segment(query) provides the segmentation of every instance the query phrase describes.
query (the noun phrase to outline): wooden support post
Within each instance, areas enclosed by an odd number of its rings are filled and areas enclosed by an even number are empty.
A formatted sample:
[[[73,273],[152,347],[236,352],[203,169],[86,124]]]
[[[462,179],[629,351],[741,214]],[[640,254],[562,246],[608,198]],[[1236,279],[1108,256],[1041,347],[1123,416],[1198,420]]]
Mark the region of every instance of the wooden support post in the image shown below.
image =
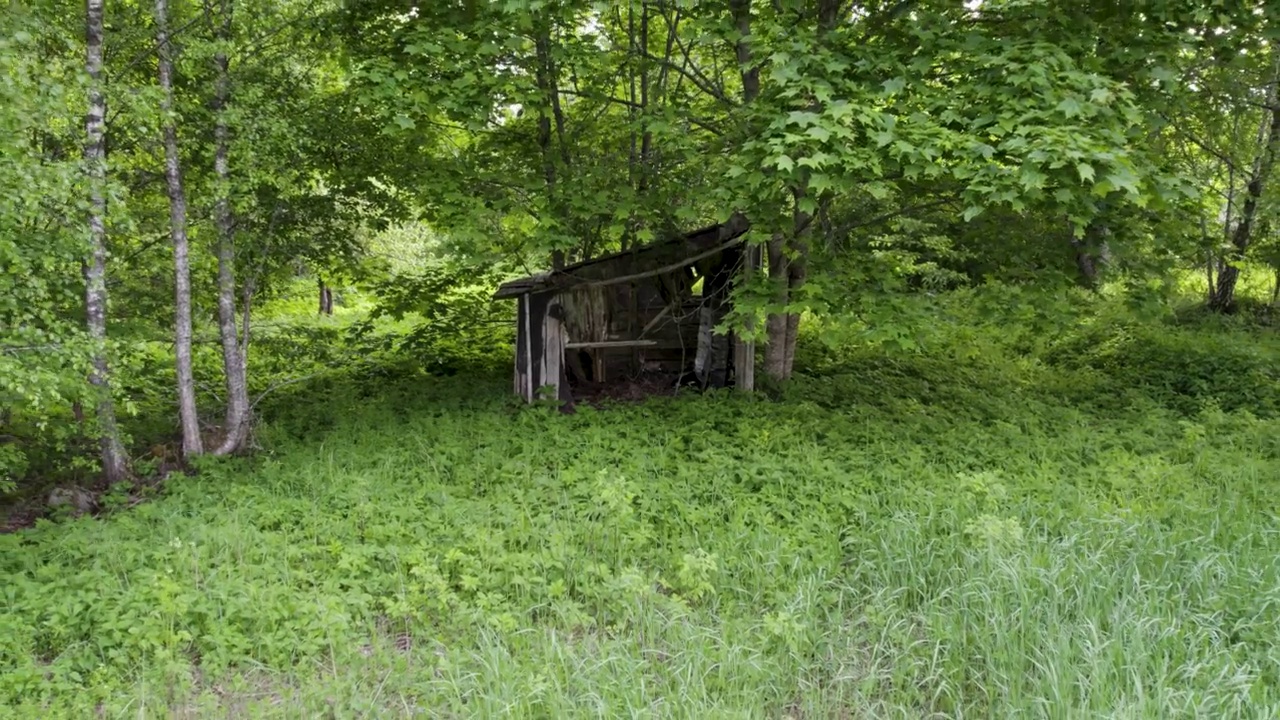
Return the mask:
[[[629,284],[628,293],[628,337],[634,338],[638,336],[639,323],[638,302],[638,288],[635,282]],[[629,355],[629,373],[634,377],[640,369],[640,357],[638,348],[633,348]]]
[[[540,387],[549,387],[551,390],[547,397],[561,399],[562,394],[567,391],[567,387],[562,387],[565,337],[566,332],[561,319],[560,307],[553,298],[549,303],[542,319],[542,353],[540,357]]]
[[[571,395],[565,370],[565,351],[568,338],[568,331],[565,324],[565,312],[559,296],[546,292],[528,294],[522,297],[529,309],[526,315],[526,319],[529,336],[528,342],[530,373],[530,400],[543,399],[554,399],[564,403],[571,403]],[[551,392],[545,394],[541,392],[544,388]]]
[[[517,312],[517,338],[515,364],[515,393],[527,402],[532,402],[533,398],[531,349],[532,331],[532,324],[530,320],[530,298],[529,294],[518,295]]]
[[[737,389],[748,392],[754,392],[755,358],[755,344],[753,340],[748,340],[735,335],[734,340],[734,384]],[[743,262],[741,271],[737,280],[740,283],[744,282],[761,267],[761,248],[757,245],[748,243],[743,246]],[[748,331],[753,330],[754,323],[748,319]]]

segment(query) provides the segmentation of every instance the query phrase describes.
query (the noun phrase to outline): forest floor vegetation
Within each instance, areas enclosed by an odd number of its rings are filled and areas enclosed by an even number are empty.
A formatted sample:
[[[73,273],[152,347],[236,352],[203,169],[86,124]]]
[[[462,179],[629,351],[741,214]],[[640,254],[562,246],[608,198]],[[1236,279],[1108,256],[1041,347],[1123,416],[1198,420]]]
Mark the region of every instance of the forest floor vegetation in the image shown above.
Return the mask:
[[[723,392],[581,407],[572,416],[515,402],[504,367],[440,375],[417,361],[363,365],[281,389],[264,406],[256,456],[198,463],[195,475],[171,477],[152,501],[93,517],[49,521],[0,538],[0,717],[307,717],[400,716],[463,717],[1272,717],[1280,716],[1280,370],[1274,333],[1233,319],[1142,318],[1121,300],[1065,296],[1072,313],[966,291],[923,303],[898,343],[873,343],[855,320],[816,322],[802,344],[801,375],[785,388],[752,397]]]

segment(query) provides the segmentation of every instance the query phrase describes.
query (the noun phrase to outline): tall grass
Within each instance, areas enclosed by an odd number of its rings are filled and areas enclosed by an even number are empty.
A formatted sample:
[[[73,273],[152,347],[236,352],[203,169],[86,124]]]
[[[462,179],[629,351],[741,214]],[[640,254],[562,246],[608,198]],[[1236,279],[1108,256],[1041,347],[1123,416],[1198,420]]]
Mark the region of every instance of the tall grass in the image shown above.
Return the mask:
[[[890,354],[860,346],[806,347],[809,372],[777,399],[713,393],[562,414],[512,403],[507,378],[402,376],[332,380],[277,397],[259,458],[205,465],[198,476],[172,480],[162,497],[109,517],[52,523],[0,540],[0,701],[14,717],[150,716],[717,717],[1275,717],[1280,714],[1280,425],[1267,402],[1224,402],[1247,383],[1265,400],[1270,374],[1265,366],[1240,383],[1149,384],[1136,362],[1163,363],[1148,341],[1108,355],[1098,349],[1136,326],[1111,320],[1071,325],[1053,342],[1028,351],[1016,329],[958,323],[915,353]],[[1271,341],[1240,330],[1148,327],[1149,338],[1164,337],[1172,359],[1217,346],[1241,364],[1272,362]]]

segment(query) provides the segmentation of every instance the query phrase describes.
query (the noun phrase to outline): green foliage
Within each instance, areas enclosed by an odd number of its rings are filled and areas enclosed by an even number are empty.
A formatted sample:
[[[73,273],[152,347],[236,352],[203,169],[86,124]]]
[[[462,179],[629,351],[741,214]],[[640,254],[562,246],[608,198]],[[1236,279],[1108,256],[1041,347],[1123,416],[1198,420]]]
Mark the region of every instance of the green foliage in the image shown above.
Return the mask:
[[[507,365],[514,338],[510,303],[494,303],[492,296],[501,279],[496,269],[463,265],[447,261],[430,261],[418,267],[385,276],[371,283],[369,289],[378,300],[367,317],[352,327],[352,342],[419,359],[423,366],[431,370],[452,372]],[[387,319],[410,325],[395,333],[377,332]]]
[[[1134,324],[1116,327],[1091,328],[1064,341],[1050,353],[1050,361],[1074,367],[1088,367],[1104,373],[1119,387],[1142,387],[1169,406],[1192,416],[1207,405],[1230,411],[1246,411],[1262,417],[1275,417],[1280,410],[1280,372],[1271,361],[1280,349],[1270,338],[1253,339],[1247,330],[1227,330],[1211,333],[1189,329]]]
[[[652,2],[352,3],[238,2],[224,38],[201,5],[175,5],[176,115],[191,206],[197,381],[207,420],[221,410],[221,360],[215,338],[212,202],[225,193],[235,213],[236,302],[251,315],[250,381],[261,419],[254,457],[198,462],[157,490],[120,488],[98,500],[105,518],[61,518],[0,539],[0,713],[22,717],[114,715],[616,715],[753,716],[1280,715],[1276,499],[1279,346],[1249,317],[1227,321],[1182,312],[1188,272],[1252,257],[1276,266],[1274,182],[1259,196],[1255,245],[1225,248],[1257,157],[1275,34],[1270,14],[1191,2],[1155,2],[1139,14],[1100,3],[1002,1],[859,4],[792,2]],[[764,312],[806,312],[796,380],[769,399],[722,393],[560,413],[509,399],[510,307],[489,299],[502,276],[640,243],[737,210],[800,270],[780,289],[763,269],[739,290],[728,324],[762,327]],[[27,477],[89,479],[95,437],[84,412],[86,347],[81,327],[83,55],[77,16],[54,3],[7,4],[0,32],[0,494]],[[112,4],[108,43],[112,370],[129,432],[159,452],[136,469],[161,470],[173,431],[172,296],[148,6]],[[213,58],[230,56],[230,186],[213,174]],[[1113,266],[1088,292],[1065,281],[1091,253]],[[333,317],[314,313],[319,282],[341,295]],[[1257,272],[1239,285],[1264,319]]]
[[[275,0],[236,6],[223,38],[208,7],[174,4],[175,112],[188,197],[197,336],[214,333],[213,200],[226,192],[235,215],[236,304],[284,309],[302,277],[378,295],[334,324],[264,324],[249,372],[256,390],[341,362],[353,354],[414,352],[443,371],[500,363],[508,340],[505,316],[484,295],[497,274],[602,254],[744,210],[754,223],[753,242],[773,238],[804,270],[783,290],[760,273],[739,294],[725,327],[764,326],[763,313],[784,311],[834,317],[835,336],[864,325],[905,350],[922,341],[883,314],[898,301],[885,295],[954,288],[987,280],[1052,287],[1076,272],[1073,241],[1087,228],[1106,229],[1109,276],[1140,284],[1213,258],[1236,260],[1221,247],[1254,157],[1274,21],[1246,6],[1209,11],[1201,2],[1157,3],[1140,17],[1097,4],[1004,2],[887,4],[844,13],[839,3],[754,2],[743,16],[738,2],[594,3],[575,1],[406,5],[386,0],[351,3]],[[79,425],[72,408],[85,392],[79,266],[84,251],[78,155],[84,107],[80,18],[55,4],[30,2],[0,20],[0,133],[5,159],[0,173],[0,271],[0,402],[27,468],[69,467],[93,427]],[[150,7],[125,2],[111,9],[106,73],[110,78],[109,316],[122,405],[138,410],[149,440],[171,421],[173,381],[164,374],[173,315],[173,280],[165,240],[167,225]],[[224,189],[213,172],[214,56],[230,56],[230,177]],[[217,354],[196,350],[206,417],[219,415]],[[1273,259],[1273,189],[1264,195],[1253,254]],[[341,351],[334,335],[355,324]]]
[[[70,43],[69,36],[39,10],[13,7],[0,20],[0,292],[0,443],[0,491],[4,491],[29,462],[25,454],[31,442],[62,445],[76,431],[68,426],[71,404],[87,396],[88,344],[78,311],[83,300],[83,283],[78,272],[88,250],[81,224],[78,141],[72,113],[79,109],[83,88],[75,66],[61,53]]]
[[[20,716],[123,712],[144,702],[151,712],[409,715],[420,707],[442,712],[568,716],[659,706],[672,716],[830,714],[869,708],[882,715],[1011,715],[1046,706],[1078,714],[1270,716],[1280,709],[1274,606],[1280,575],[1273,529],[1280,430],[1264,403],[1224,407],[1213,384],[1171,390],[1147,379],[1178,353],[1240,373],[1269,372],[1270,343],[1211,325],[1162,328],[1162,348],[1146,353],[1124,304],[1081,293],[1072,323],[1042,304],[1044,317],[1084,330],[1056,345],[1020,347],[1037,317],[1008,315],[994,287],[986,298],[966,292],[933,300],[931,313],[958,318],[909,352],[890,352],[855,332],[827,347],[806,341],[806,373],[778,403],[730,394],[668,398],[565,414],[511,404],[507,378],[346,371],[287,389],[264,402],[263,455],[201,465],[197,476],[171,479],[162,497],[105,518],[49,523],[0,539],[5,604],[0,621],[0,703]]]

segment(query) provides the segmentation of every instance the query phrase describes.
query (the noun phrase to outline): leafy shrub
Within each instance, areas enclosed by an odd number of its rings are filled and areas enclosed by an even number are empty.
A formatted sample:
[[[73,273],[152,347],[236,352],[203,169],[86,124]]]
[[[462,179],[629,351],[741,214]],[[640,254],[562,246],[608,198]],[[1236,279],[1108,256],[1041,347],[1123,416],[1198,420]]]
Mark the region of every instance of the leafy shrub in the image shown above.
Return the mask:
[[[513,308],[511,304],[493,302],[492,295],[499,283],[495,268],[479,268],[440,262],[425,266],[412,273],[395,274],[371,286],[379,300],[366,319],[352,327],[353,342],[411,356],[433,371],[450,373],[465,369],[492,368],[507,365],[514,339]],[[377,333],[379,323],[387,319],[402,322],[409,318],[415,322],[398,333]]]
[[[17,488],[16,480],[25,474],[27,464],[27,459],[20,449],[14,444],[0,444],[0,496],[13,492]]]
[[[1127,324],[1094,328],[1069,339],[1047,354],[1050,361],[1069,367],[1088,367],[1105,373],[1115,386],[1143,388],[1165,404],[1184,414],[1193,414],[1207,403],[1213,403],[1227,410],[1246,409],[1258,415],[1272,417],[1280,410],[1280,371],[1275,362],[1275,348],[1252,339],[1244,332],[1208,332],[1192,329]]]

